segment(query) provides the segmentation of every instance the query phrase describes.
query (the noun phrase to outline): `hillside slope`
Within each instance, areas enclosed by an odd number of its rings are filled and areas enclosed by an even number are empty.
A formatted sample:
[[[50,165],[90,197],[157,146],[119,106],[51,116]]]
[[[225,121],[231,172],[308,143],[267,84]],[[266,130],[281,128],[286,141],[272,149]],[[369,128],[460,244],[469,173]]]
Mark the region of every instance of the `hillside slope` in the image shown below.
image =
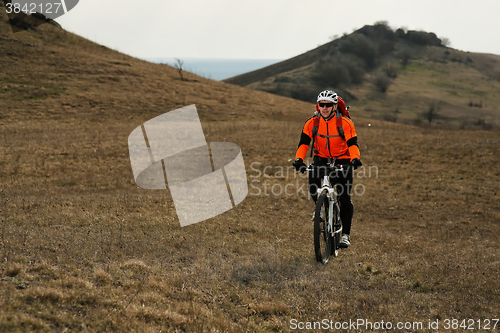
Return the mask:
[[[27,117],[59,118],[74,114],[107,119],[124,113],[142,119],[183,106],[195,103],[203,120],[225,120],[280,117],[284,110],[280,106],[286,99],[246,89],[241,89],[184,72],[186,80],[182,81],[176,69],[166,65],[157,65],[128,56],[89,41],[60,29],[44,24],[31,31],[12,33],[4,15],[0,28],[0,48],[2,64],[0,97],[4,104],[4,121],[23,119],[23,115]],[[297,114],[308,114],[306,110],[310,105],[296,102],[292,108],[285,109],[289,116]],[[21,105],[30,105],[30,114],[24,114],[17,109]]]
[[[291,59],[248,73],[225,80],[226,82],[301,100],[313,102],[317,92],[328,87],[335,90],[353,106],[358,114],[362,116],[416,124],[429,122],[428,114],[431,107],[438,111],[433,124],[457,128],[499,128],[500,124],[500,56],[494,55],[464,52],[444,47],[441,40],[432,33],[416,31],[391,30],[386,24],[377,24],[373,26],[366,26],[358,30]]]
[[[351,246],[325,267],[314,261],[311,217],[313,206],[305,191],[307,179],[291,170],[289,159],[293,158],[305,119],[311,115],[312,104],[186,74],[189,81],[181,81],[174,68],[137,60],[46,24],[14,35],[5,21],[0,22],[0,267],[0,332],[111,332],[293,332],[292,322],[331,320],[333,325],[365,318],[374,322],[409,323],[413,332],[424,331],[430,321],[438,321],[442,331],[447,318],[474,318],[474,328],[484,328],[486,319],[499,317],[500,227],[500,132],[447,131],[403,125],[354,116],[364,168],[356,172],[354,201],[355,209]],[[129,133],[146,120],[192,102],[197,105],[207,141],[233,142],[240,145],[248,177],[249,195],[234,209],[208,220],[181,229],[169,190],[143,190],[134,184],[127,143]]]

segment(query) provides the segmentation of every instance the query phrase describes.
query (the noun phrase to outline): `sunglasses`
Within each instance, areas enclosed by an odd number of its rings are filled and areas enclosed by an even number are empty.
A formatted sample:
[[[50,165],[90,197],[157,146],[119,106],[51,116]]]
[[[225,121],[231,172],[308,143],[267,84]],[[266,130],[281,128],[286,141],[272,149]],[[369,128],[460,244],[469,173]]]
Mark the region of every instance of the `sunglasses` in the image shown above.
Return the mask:
[[[334,104],[332,103],[319,103],[319,107],[326,107],[328,108],[333,107]]]

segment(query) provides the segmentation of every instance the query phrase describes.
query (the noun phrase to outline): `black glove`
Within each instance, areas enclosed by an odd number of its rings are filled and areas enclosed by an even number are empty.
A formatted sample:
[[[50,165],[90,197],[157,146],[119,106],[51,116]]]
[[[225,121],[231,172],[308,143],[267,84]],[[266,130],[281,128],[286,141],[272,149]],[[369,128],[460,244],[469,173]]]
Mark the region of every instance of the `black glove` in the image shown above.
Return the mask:
[[[301,158],[297,158],[294,162],[293,164],[293,168],[301,173],[304,173],[306,171],[307,167],[306,165]]]
[[[361,163],[360,159],[356,158],[351,161],[354,171],[355,170],[362,166],[362,161]]]

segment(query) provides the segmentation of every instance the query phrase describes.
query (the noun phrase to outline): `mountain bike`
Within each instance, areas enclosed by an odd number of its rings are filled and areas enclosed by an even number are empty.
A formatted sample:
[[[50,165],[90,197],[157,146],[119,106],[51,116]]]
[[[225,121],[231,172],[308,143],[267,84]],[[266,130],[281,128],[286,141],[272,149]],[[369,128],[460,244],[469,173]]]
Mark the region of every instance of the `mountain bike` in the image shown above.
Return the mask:
[[[338,198],[337,186],[333,186],[330,180],[330,177],[334,178],[338,177],[338,172],[344,172],[343,165],[335,165],[335,159],[333,162],[321,167],[325,170],[321,186],[317,191],[318,197],[314,214],[314,244],[316,260],[321,263],[326,265],[331,255],[336,258],[339,253],[339,246],[342,230],[342,223],[340,215],[340,204]],[[310,172],[313,171],[314,166],[310,165],[306,170]]]

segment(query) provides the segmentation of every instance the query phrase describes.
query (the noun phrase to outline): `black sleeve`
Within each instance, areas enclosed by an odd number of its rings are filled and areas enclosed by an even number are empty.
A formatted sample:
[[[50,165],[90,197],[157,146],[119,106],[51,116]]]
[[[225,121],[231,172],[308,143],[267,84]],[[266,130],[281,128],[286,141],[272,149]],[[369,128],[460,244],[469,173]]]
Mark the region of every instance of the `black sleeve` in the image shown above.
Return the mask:
[[[309,146],[311,139],[308,135],[303,132],[302,131],[300,141],[298,145],[299,148],[301,145],[305,145]]]
[[[355,137],[353,137],[347,141],[348,148],[349,147],[350,147],[354,145],[358,146],[359,149],[359,146],[357,142],[357,136]]]

